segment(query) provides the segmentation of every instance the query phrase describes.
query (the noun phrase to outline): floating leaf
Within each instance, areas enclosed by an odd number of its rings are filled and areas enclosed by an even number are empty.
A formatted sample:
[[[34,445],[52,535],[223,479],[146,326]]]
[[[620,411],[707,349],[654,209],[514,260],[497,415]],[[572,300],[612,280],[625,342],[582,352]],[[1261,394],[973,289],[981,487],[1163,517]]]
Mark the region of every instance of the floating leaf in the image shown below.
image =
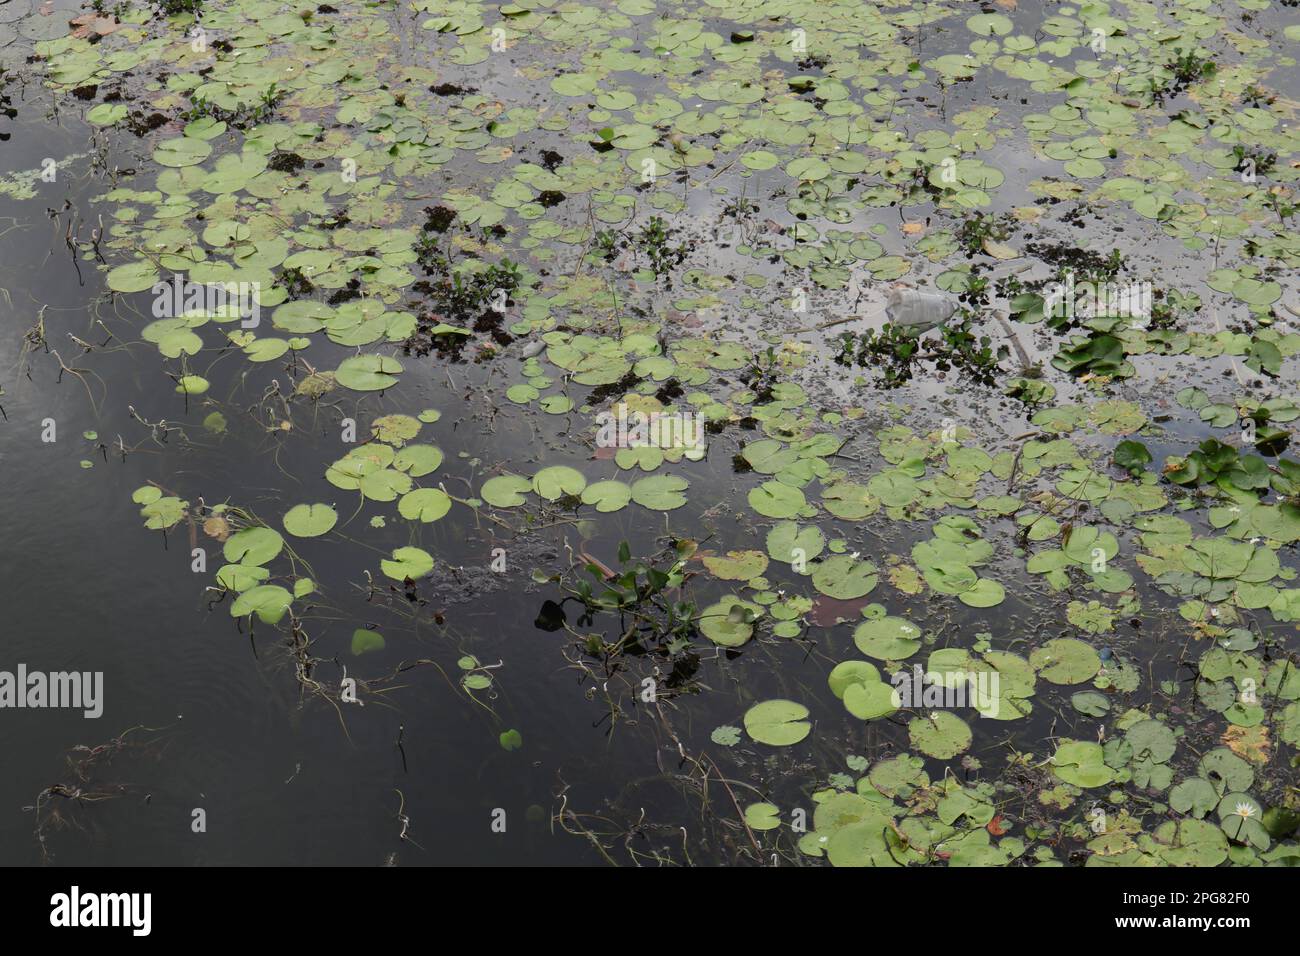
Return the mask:
[[[381,650],[385,647],[385,640],[379,632],[372,630],[359,628],[354,631],[351,642],[351,653],[356,656],[369,652]]]
[[[914,654],[921,646],[921,630],[915,625],[901,617],[887,616],[862,622],[854,631],[854,642],[864,654],[882,660],[902,660]]]
[[[571,467],[565,466],[551,466],[541,470],[533,477],[532,488],[540,496],[549,501],[555,501],[564,496],[580,494],[586,486],[586,480],[582,473]]]
[[[203,140],[187,137],[179,137],[160,142],[153,152],[153,159],[161,165],[171,167],[184,167],[196,165],[204,161],[212,153],[212,146]]]
[[[1105,764],[1103,747],[1097,742],[1062,739],[1059,744],[1051,762],[1055,773],[1060,779],[1075,786],[1086,788],[1099,787],[1111,782],[1115,776],[1114,771]]]
[[[773,559],[787,564],[796,563],[806,568],[809,563],[821,554],[825,546],[825,536],[819,527],[813,526],[800,527],[795,521],[783,521],[774,526],[767,534],[766,545],[768,553]]]
[[[620,510],[632,500],[632,489],[626,483],[614,480],[608,480],[593,483],[584,488],[581,494],[581,499],[584,504],[593,505],[598,512],[606,513]]]
[[[262,565],[276,556],[283,547],[283,537],[273,529],[265,527],[252,527],[240,531],[230,537],[224,544],[223,553],[227,561],[251,565]]]
[[[443,461],[443,454],[440,449],[431,445],[415,444],[402,447],[393,458],[392,467],[409,475],[413,478],[423,477],[436,471]]]
[[[753,620],[764,612],[760,606],[733,595],[726,597],[702,610],[697,621],[700,632],[713,643],[726,647],[739,647],[746,643],[753,635]]]
[[[780,824],[780,809],[771,803],[761,802],[747,806],[744,811],[744,818],[747,825],[751,830],[764,831],[779,828]]]
[[[687,500],[683,493],[690,483],[685,478],[669,475],[654,475],[635,481],[631,487],[631,496],[633,501],[648,509],[662,511],[674,510],[685,505]]]
[[[1043,679],[1056,684],[1074,684],[1089,680],[1100,670],[1101,661],[1097,651],[1090,645],[1074,638],[1056,638],[1048,641],[1031,652],[1029,659],[1030,663]]]
[[[292,595],[282,587],[275,585],[259,585],[242,592],[232,604],[230,611],[232,617],[241,618],[255,613],[263,623],[274,624],[279,622],[293,601]]]
[[[338,514],[334,508],[325,504],[298,504],[284,514],[283,523],[286,531],[297,537],[315,537],[325,534],[334,527],[338,519]]]
[[[840,600],[850,600],[864,596],[874,589],[879,580],[875,565],[868,561],[860,561],[855,555],[835,555],[817,564],[812,573],[812,582],[818,591],[830,597]]]
[[[947,711],[937,711],[914,719],[908,725],[909,737],[913,747],[936,759],[949,759],[969,748],[973,738],[969,725],[959,717]]]
[[[747,581],[762,574],[768,564],[767,555],[755,550],[732,551],[723,556],[706,556],[701,559],[703,563],[714,576],[723,580],[734,580]]]
[[[415,437],[420,430],[421,424],[417,419],[411,416],[400,414],[391,414],[374,419],[371,425],[371,434],[378,440],[400,448],[407,441]]]
[[[387,559],[381,560],[381,569],[385,575],[399,581],[421,578],[431,572],[434,566],[434,558],[421,548],[409,546],[395,549],[392,553],[392,560]]]
[[[150,289],[159,279],[158,268],[150,261],[138,261],[110,269],[106,281],[111,290],[122,293],[133,293]]]
[[[811,723],[805,720],[809,713],[807,708],[793,701],[782,699],[773,699],[754,705],[745,713],[743,722],[746,730],[755,741],[775,746],[788,746],[802,741],[811,732]]]
[[[533,489],[533,482],[529,479],[514,475],[503,475],[488,479],[480,490],[480,495],[487,503],[497,507],[515,507],[525,502],[525,494]]]
[[[402,364],[390,356],[372,355],[362,355],[345,359],[339,366],[335,373],[335,378],[340,385],[358,391],[377,391],[389,388],[397,383],[396,375],[403,370]]]
[[[712,742],[721,746],[734,746],[740,742],[741,738],[741,732],[740,728],[729,725],[723,725],[714,729],[709,736]]]
[[[452,503],[450,497],[440,489],[430,488],[422,488],[406,493],[400,500],[398,506],[399,513],[408,520],[419,520],[426,523],[438,520],[448,512]]]
[[[804,493],[797,488],[775,481],[768,481],[748,492],[748,501],[751,508],[761,515],[773,518],[790,518],[802,512],[806,505]]]

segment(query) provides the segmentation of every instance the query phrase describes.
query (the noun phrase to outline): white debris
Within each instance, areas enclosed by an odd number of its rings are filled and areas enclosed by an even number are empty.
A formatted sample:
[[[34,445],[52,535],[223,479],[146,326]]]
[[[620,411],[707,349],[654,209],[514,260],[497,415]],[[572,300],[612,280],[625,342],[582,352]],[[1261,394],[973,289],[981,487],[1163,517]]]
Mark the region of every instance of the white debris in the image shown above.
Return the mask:
[[[887,319],[895,325],[928,331],[944,324],[956,312],[956,301],[947,296],[895,286],[890,290],[886,312]]]

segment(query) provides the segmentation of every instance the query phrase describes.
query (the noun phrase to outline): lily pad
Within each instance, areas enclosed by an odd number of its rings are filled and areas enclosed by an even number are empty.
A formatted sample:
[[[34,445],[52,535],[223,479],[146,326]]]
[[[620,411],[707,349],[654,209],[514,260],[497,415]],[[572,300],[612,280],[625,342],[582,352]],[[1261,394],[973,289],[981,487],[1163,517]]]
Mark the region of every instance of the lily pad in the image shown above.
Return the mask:
[[[686,479],[671,475],[655,475],[638,480],[631,485],[631,499],[638,504],[651,510],[668,511],[684,506],[688,500],[683,493],[690,483]]]
[[[887,616],[865,621],[857,626],[853,635],[855,644],[864,654],[882,660],[902,660],[914,654],[921,647],[921,629],[902,617]]]
[[[351,642],[351,651],[353,655],[358,656],[370,652],[381,650],[385,647],[384,637],[377,631],[361,628],[354,630]]]
[[[317,537],[330,531],[337,524],[338,514],[334,508],[325,504],[298,504],[284,514],[283,523],[286,531],[297,537]]]
[[[362,355],[346,359],[341,363],[335,373],[336,381],[345,387],[358,391],[378,391],[390,388],[398,382],[396,377],[403,369],[402,364],[390,356],[372,355]]]
[[[797,488],[775,481],[768,481],[750,491],[748,497],[749,506],[759,514],[773,518],[791,518],[802,512],[807,503],[803,492]]]
[[[700,632],[715,644],[726,647],[739,647],[749,641],[753,634],[753,621],[764,612],[760,606],[733,595],[726,597],[702,610],[697,621]]]
[[[968,749],[973,739],[973,734],[968,724],[958,716],[946,711],[937,711],[913,719],[908,725],[909,738],[914,748],[936,759],[949,759]]]
[[[1029,659],[1030,663],[1044,680],[1057,684],[1074,684],[1089,680],[1097,674],[1101,666],[1100,656],[1091,645],[1073,638],[1056,638],[1048,641],[1031,652]]]
[[[496,507],[514,507],[525,503],[525,494],[533,489],[533,481],[516,475],[502,475],[488,479],[479,491],[484,501]]]
[[[260,585],[251,588],[240,594],[231,605],[230,612],[232,617],[241,618],[255,613],[262,622],[268,624],[276,624],[281,620],[292,602],[293,596],[285,589],[277,585]]]
[[[450,498],[444,491],[434,488],[423,488],[413,490],[402,496],[398,504],[398,511],[404,518],[428,523],[439,520],[449,511],[452,503]]]
[[[789,746],[804,740],[811,731],[811,723],[804,719],[810,714],[806,707],[793,701],[782,699],[773,699],[754,705],[745,713],[743,721],[746,730],[755,741],[775,746]]]
[[[263,565],[280,553],[284,543],[281,535],[273,529],[265,527],[254,527],[240,530],[225,541],[223,553],[227,561],[251,565]]]
[[[423,549],[411,546],[396,548],[392,553],[392,559],[381,560],[381,569],[386,576],[398,581],[403,581],[409,578],[413,580],[423,577],[431,572],[434,566],[434,559]]]
[[[835,555],[817,564],[813,570],[812,583],[819,592],[839,600],[849,600],[861,597],[871,592],[878,582],[877,568],[872,562],[859,560],[855,555]]]
[[[747,581],[762,574],[768,564],[767,556],[760,551],[751,550],[747,551],[731,551],[725,555],[705,556],[701,559],[706,568],[716,577],[723,580],[732,580]]]

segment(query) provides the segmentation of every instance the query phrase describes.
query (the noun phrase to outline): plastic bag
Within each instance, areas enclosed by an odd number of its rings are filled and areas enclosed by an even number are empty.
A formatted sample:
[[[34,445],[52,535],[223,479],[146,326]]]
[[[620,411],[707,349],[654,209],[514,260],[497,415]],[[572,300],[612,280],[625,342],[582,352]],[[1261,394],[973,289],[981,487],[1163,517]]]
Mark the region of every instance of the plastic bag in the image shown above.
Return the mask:
[[[890,322],[899,326],[916,329],[923,332],[942,325],[956,312],[956,304],[952,299],[939,294],[922,292],[905,288],[895,288],[890,291],[886,313]]]

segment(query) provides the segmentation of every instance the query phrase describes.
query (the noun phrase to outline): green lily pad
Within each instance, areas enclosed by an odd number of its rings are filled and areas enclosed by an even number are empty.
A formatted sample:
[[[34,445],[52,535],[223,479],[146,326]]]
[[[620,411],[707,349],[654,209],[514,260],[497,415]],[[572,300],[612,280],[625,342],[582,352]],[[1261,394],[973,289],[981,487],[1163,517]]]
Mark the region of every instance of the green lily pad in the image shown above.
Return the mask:
[[[549,501],[555,501],[567,495],[579,495],[586,486],[586,480],[582,473],[569,466],[550,466],[536,473],[533,478],[532,488],[539,496]]]
[[[280,621],[293,601],[292,595],[285,588],[275,585],[260,585],[242,592],[232,604],[230,611],[232,617],[241,618],[255,613],[263,623],[274,624]]]
[[[1110,700],[1106,695],[1096,691],[1081,691],[1071,695],[1071,704],[1079,712],[1092,717],[1103,717],[1110,709]]]
[[[533,481],[516,475],[503,475],[488,479],[480,490],[480,495],[484,501],[496,507],[515,507],[525,502],[525,494],[533,489]]]
[[[985,578],[979,578],[971,588],[961,592],[957,596],[959,600],[971,607],[984,608],[995,606],[1001,603],[1005,598],[1005,590],[1002,585],[995,581]]]
[[[138,261],[116,267],[108,272],[107,281],[109,288],[119,293],[133,293],[150,289],[159,279],[158,268],[150,261]]]
[[[753,634],[753,622],[764,610],[758,605],[731,595],[703,609],[700,613],[697,623],[700,632],[713,643],[726,647],[739,647],[749,641]]]
[[[392,553],[394,558],[381,560],[381,569],[385,575],[397,581],[414,580],[429,574],[434,566],[434,558],[421,548],[409,546],[395,549]]]
[[[874,658],[893,661],[902,660],[914,654],[921,647],[921,628],[901,617],[887,616],[862,622],[854,631],[854,642],[863,653]]]
[[[1053,772],[1063,781],[1082,788],[1094,788],[1110,783],[1115,777],[1114,771],[1104,763],[1103,746],[1097,742],[1062,739],[1052,759]]]
[[[413,478],[418,478],[432,473],[438,469],[444,460],[443,452],[435,446],[422,444],[412,444],[401,448],[394,457],[392,467],[399,471],[404,472]]]
[[[801,527],[794,521],[783,521],[774,526],[766,535],[766,545],[768,553],[774,560],[789,564],[800,563],[805,570],[809,563],[823,552],[826,541],[824,533],[816,526]]]
[[[666,511],[684,506],[688,501],[683,493],[690,483],[686,479],[671,475],[653,475],[634,482],[631,487],[631,496],[633,501],[642,506],[651,510]]]
[[[937,759],[949,759],[968,749],[973,739],[972,731],[968,724],[958,716],[946,711],[937,711],[913,719],[908,725],[909,737],[912,747]]]
[[[1044,680],[1057,684],[1074,684],[1089,680],[1100,670],[1101,661],[1097,651],[1090,645],[1074,638],[1056,638],[1048,641],[1031,652],[1029,659],[1030,663]]]
[[[768,481],[748,492],[748,500],[750,507],[759,514],[773,518],[791,518],[803,511],[807,504],[805,496],[800,489],[775,481]]]
[[[423,488],[413,490],[402,496],[398,504],[398,511],[404,518],[428,523],[438,520],[449,512],[452,503],[450,498],[444,491],[434,488]]]
[[[630,486],[623,482],[615,480],[607,480],[593,483],[585,487],[581,494],[581,499],[584,504],[593,505],[598,512],[607,513],[617,511],[626,506],[632,499],[632,490]]]
[[[380,391],[391,387],[397,383],[397,376],[403,369],[402,364],[390,356],[372,355],[361,355],[346,359],[340,364],[335,373],[336,381],[345,387],[358,391]]]
[[[762,552],[754,550],[732,551],[724,555],[703,556],[701,561],[715,577],[724,580],[748,581],[762,574],[768,565],[767,556]]]
[[[384,637],[377,631],[361,628],[354,630],[351,642],[351,653],[357,657],[365,653],[381,650],[385,647]]]
[[[212,152],[212,146],[203,140],[189,137],[179,137],[160,142],[153,152],[153,160],[164,166],[177,168],[196,165],[204,161]]]
[[[763,831],[779,828],[780,824],[780,809],[771,803],[761,802],[749,805],[745,808],[744,815],[745,822],[752,830]]]
[[[271,575],[268,569],[259,566],[239,564],[227,564],[218,570],[216,577],[218,583],[223,587],[236,592],[242,592],[263,582]]]
[[[746,730],[754,741],[775,746],[786,746],[795,744],[806,738],[811,730],[811,723],[804,719],[810,714],[806,707],[793,701],[782,699],[773,699],[754,705],[745,713],[743,721]]]
[[[315,537],[325,534],[334,527],[338,519],[337,511],[331,506],[324,504],[299,504],[290,509],[283,517],[283,523],[286,531],[297,537]]]
[[[819,592],[837,600],[851,600],[864,596],[872,591],[878,582],[877,567],[869,561],[862,561],[852,555],[835,555],[817,564],[812,572],[812,583]]]
[[[283,537],[273,529],[265,527],[253,527],[241,530],[226,540],[223,549],[224,556],[227,561],[251,565],[262,565],[276,556],[283,547]]]

